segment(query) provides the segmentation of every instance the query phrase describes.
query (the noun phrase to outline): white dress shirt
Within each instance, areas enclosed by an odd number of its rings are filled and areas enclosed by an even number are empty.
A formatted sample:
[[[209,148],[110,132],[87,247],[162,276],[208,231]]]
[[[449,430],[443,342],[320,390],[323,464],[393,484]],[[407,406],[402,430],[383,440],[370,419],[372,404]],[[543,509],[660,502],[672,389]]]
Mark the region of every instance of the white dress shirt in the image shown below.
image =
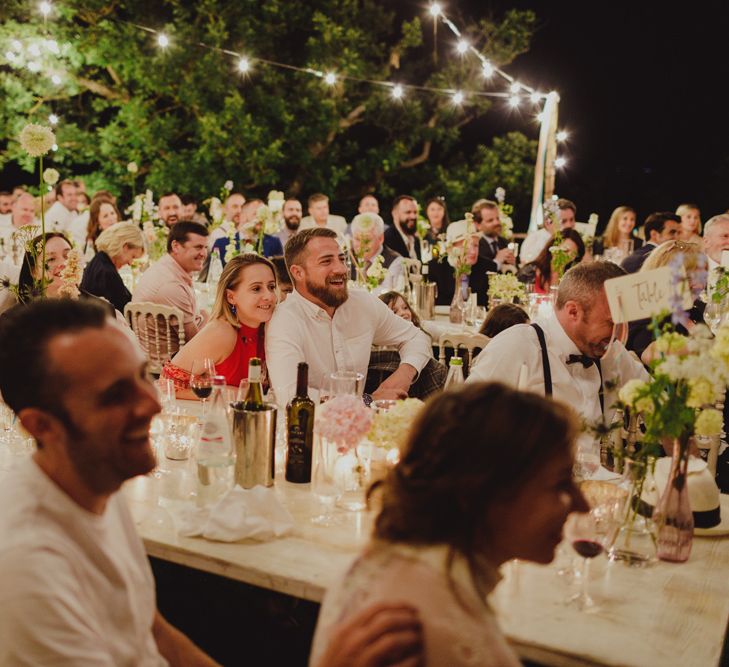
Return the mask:
[[[536,332],[530,324],[512,326],[494,337],[473,362],[467,382],[486,381],[500,381],[516,389],[522,365],[525,365],[525,382],[522,389],[543,395],[545,391],[541,350]],[[568,355],[582,353],[563,329],[556,316],[553,314],[541,320],[537,319],[544,332],[551,372],[554,398],[568,404],[589,424],[595,424],[601,421],[601,408],[599,399],[600,373],[595,365],[585,368],[579,363],[567,364]],[[617,392],[624,383],[633,378],[648,380],[649,376],[642,364],[619,343],[615,341],[610,351],[601,361],[604,391],[605,421],[610,424],[615,412],[614,405],[617,399]]]
[[[520,260],[523,265],[535,260],[541,251],[543,250],[551,235],[546,229],[542,228],[534,232],[529,233],[523,242],[520,251]]]
[[[329,215],[325,227],[335,231],[340,236],[345,236],[347,229],[347,223],[344,217],[336,215]],[[302,230],[316,227],[318,225],[311,216],[305,216],[301,221],[299,230]]]
[[[78,215],[76,211],[69,211],[60,201],[56,201],[48,210],[45,214],[45,226],[47,232],[60,232],[66,234],[70,233],[71,224]]]
[[[278,305],[266,331],[266,360],[269,377],[279,405],[284,405],[295,395],[297,364],[304,361],[308,363],[310,395],[315,401],[319,391],[325,387],[330,373],[340,370],[359,371],[366,377],[372,346],[393,346],[400,352],[401,363],[412,365],[419,373],[432,357],[430,342],[426,334],[406,320],[396,315],[379,299],[363,290],[351,289],[347,301],[336,309],[332,318],[324,309],[306,299],[294,290],[282,304]]]
[[[68,229],[68,235],[77,249],[85,251],[88,232],[88,226],[90,214],[89,210],[87,209],[75,217],[71,222]]]

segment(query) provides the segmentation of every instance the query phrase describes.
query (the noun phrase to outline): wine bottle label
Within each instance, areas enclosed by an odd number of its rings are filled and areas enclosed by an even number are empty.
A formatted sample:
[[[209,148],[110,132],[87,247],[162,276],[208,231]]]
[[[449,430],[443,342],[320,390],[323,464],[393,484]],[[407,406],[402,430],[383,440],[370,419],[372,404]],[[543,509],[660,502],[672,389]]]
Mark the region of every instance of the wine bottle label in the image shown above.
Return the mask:
[[[248,378],[249,382],[261,382],[261,366],[257,365],[252,365],[254,366],[249,366],[249,376]]]

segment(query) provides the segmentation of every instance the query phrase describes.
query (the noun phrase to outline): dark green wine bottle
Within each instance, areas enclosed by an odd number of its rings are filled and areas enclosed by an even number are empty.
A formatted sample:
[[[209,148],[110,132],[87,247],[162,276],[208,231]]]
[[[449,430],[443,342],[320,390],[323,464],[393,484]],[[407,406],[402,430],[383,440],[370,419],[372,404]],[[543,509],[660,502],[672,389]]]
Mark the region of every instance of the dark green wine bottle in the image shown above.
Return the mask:
[[[285,475],[287,481],[295,483],[307,483],[311,481],[312,468],[313,432],[315,403],[308,397],[308,363],[300,362],[297,369],[297,385],[296,394],[287,405],[287,457]]]
[[[262,369],[260,358],[253,357],[249,360],[248,379],[248,388],[243,407],[245,410],[254,411],[261,411],[264,409],[263,394],[261,383]]]

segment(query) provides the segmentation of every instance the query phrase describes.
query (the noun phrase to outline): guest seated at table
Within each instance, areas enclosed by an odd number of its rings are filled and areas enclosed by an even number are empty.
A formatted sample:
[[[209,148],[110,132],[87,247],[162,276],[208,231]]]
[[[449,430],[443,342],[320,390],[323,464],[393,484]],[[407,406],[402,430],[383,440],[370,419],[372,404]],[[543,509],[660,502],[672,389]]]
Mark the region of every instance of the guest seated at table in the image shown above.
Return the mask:
[[[278,303],[282,303],[293,291],[293,284],[285,263],[285,258],[282,256],[277,256],[270,258],[274,266],[276,276],[278,299]]]
[[[352,370],[366,374],[372,346],[392,346],[398,349],[401,360],[399,367],[374,392],[375,398],[405,398],[416,377],[432,356],[428,337],[410,323],[398,318],[376,297],[363,290],[347,291],[348,275],[337,233],[329,228],[317,227],[301,231],[287,242],[285,251],[286,263],[295,287],[294,291],[276,310],[266,333],[266,352],[270,379],[279,404],[284,405],[293,397],[296,386],[296,366],[305,360],[309,365],[309,386],[313,396],[326,387],[330,374],[338,370]]]
[[[384,222],[378,214],[372,213],[363,213],[354,217],[351,223],[351,247],[350,256],[352,263],[350,278],[354,280],[367,281],[369,277],[367,273],[380,257],[384,275],[376,290],[386,291],[394,289],[406,279],[404,273],[402,256],[384,245]]]
[[[435,243],[440,235],[445,233],[450,223],[448,212],[444,197],[434,197],[427,201],[424,210],[424,215],[430,226],[425,239],[431,243]]]
[[[643,240],[633,235],[636,222],[636,214],[634,208],[627,206],[620,206],[615,208],[611,215],[602,238],[594,240],[592,251],[593,256],[606,254],[605,249],[614,249],[624,257],[642,246]]]
[[[153,575],[125,499],[118,492],[125,480],[150,472],[156,464],[148,435],[152,418],[161,410],[142,353],[126,331],[99,306],[71,300],[44,299],[14,310],[0,321],[0,393],[38,445],[34,454],[6,474],[0,485],[0,637],[0,665],[182,665],[210,667],[218,664],[164,619],[157,609]],[[316,667],[415,665],[422,650],[422,638],[416,612],[398,599],[389,604],[370,606],[339,627],[328,651]]]
[[[497,384],[478,383],[434,397],[413,426],[398,465],[370,493],[381,491],[382,507],[376,519],[372,540],[338,583],[328,589],[320,612],[312,650],[312,665],[329,645],[333,623],[345,621],[367,604],[405,598],[417,609],[422,623],[425,647],[424,664],[453,667],[517,667],[521,663],[500,630],[487,598],[500,579],[499,566],[514,558],[545,564],[551,562],[562,535],[562,527],[570,512],[587,512],[588,505],[572,478],[573,445],[579,426],[571,410],[559,403]]]
[[[701,243],[702,239],[701,234],[702,230],[701,215],[699,207],[695,204],[687,203],[682,203],[676,208],[676,213],[681,219],[681,225],[679,233],[679,240],[695,243]]]
[[[118,270],[144,254],[144,238],[138,226],[132,222],[122,222],[108,228],[100,234],[96,240],[97,253],[85,268],[80,287],[88,293],[107,299],[118,312],[123,313],[126,305],[131,299],[131,294],[125,285]]]
[[[226,377],[226,384],[237,387],[242,379],[247,378],[250,357],[264,358],[264,326],[271,318],[277,301],[275,270],[270,261],[252,252],[232,258],[221,273],[209,322],[163,368],[162,377],[174,380],[178,398],[196,398],[189,386],[193,362],[199,364],[206,358],[213,359],[216,373]]]
[[[638,273],[640,273],[670,265],[679,259],[689,280],[693,293],[700,293],[706,287],[705,272],[699,270],[700,264],[706,262],[698,244],[675,240],[663,243],[650,254]],[[653,343],[655,335],[652,325],[652,318],[630,322],[629,333],[626,347],[636,353],[639,358],[647,365],[654,359],[654,348]],[[706,304],[697,298],[688,312],[686,321],[675,325],[675,331],[686,336],[696,323],[704,323],[703,316]],[[671,324],[671,317],[667,317],[658,324],[660,330],[665,324]]]
[[[119,212],[115,204],[103,196],[98,198],[95,196],[89,209],[89,217],[83,247],[83,253],[85,257],[93,256],[96,249],[96,241],[102,232],[119,222],[120,218]]]
[[[507,329],[518,324],[525,324],[530,322],[529,316],[523,307],[512,303],[503,303],[495,306],[490,310],[479,331],[480,334],[485,335],[492,338]]]
[[[44,296],[49,298],[60,297],[59,291],[63,284],[61,276],[71,249],[71,245],[65,235],[59,232],[46,232],[45,237],[45,278],[46,282]],[[38,235],[29,242],[29,247],[33,248],[33,251],[26,250],[23,261],[18,282],[17,296],[20,303],[27,303],[40,296],[41,266],[42,254],[40,250],[44,235]]]
[[[525,283],[534,284],[534,292],[538,294],[548,294],[553,282],[557,264],[557,259],[553,251],[555,238],[553,236],[534,261],[523,266],[518,273],[518,279]],[[562,239],[557,248],[569,254],[571,260],[563,267],[563,271],[580,263],[585,253],[585,246],[579,233],[570,227],[560,232]]]
[[[464,225],[454,222],[447,229],[448,241],[451,245],[451,250],[446,261],[430,261],[429,266],[429,277],[437,286],[436,305],[448,305],[452,302],[455,291],[455,255],[459,253],[459,248],[465,247],[462,260],[470,266],[470,272],[462,277],[466,288],[477,295],[477,303],[481,306],[486,306],[488,301],[488,273],[495,268],[494,262],[479,255],[479,246],[480,240],[477,232],[469,233]]]
[[[259,208],[265,204],[261,199],[251,199],[243,204],[240,215],[240,220],[233,241],[237,250],[241,252],[246,244],[257,246],[260,222],[256,221],[256,215]],[[281,242],[275,235],[264,234],[262,244],[262,254],[267,257],[283,255],[283,248]],[[213,252],[218,252],[224,266],[226,262],[225,255],[231,239],[227,237],[222,237],[213,242]]]

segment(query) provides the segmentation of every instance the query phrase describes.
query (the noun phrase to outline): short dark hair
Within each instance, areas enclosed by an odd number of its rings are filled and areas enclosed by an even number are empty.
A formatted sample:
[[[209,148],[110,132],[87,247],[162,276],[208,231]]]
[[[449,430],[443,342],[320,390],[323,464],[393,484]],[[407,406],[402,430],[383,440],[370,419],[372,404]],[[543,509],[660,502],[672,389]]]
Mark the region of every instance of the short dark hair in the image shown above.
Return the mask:
[[[331,238],[336,240],[338,237],[336,232],[326,227],[315,227],[302,230],[287,240],[284,250],[284,255],[287,268],[290,274],[291,267],[295,264],[301,263],[307,246],[310,241],[315,238]]]
[[[499,210],[498,203],[494,201],[486,199],[479,199],[472,205],[471,212],[473,216],[475,222],[480,223],[482,220],[481,212],[484,208],[488,208],[492,209]]]
[[[367,193],[360,197],[358,204],[361,205],[362,202],[367,198],[372,198],[378,201],[376,196],[372,193]]]
[[[413,196],[405,194],[397,196],[393,201],[392,205],[391,210],[397,208],[401,201],[406,200],[416,202],[416,200]]]
[[[198,202],[198,198],[191,194],[184,194],[180,196],[181,204],[186,205],[193,204],[197,205]]]
[[[69,186],[78,187],[77,182],[72,180],[65,179],[58,182],[55,187],[55,191],[56,197],[63,196],[63,186]]]
[[[530,319],[523,307],[513,303],[503,303],[495,306],[490,310],[480,329],[479,333],[492,338],[507,329],[518,324],[528,323]]]
[[[170,191],[163,194],[159,197],[159,201],[160,200],[163,198],[169,197],[176,196],[179,198],[179,195],[175,192]]]
[[[668,211],[651,213],[646,219],[644,225],[644,234],[646,242],[650,240],[651,231],[655,231],[660,234],[663,233],[666,221],[673,221],[680,224],[682,219],[676,214]]]
[[[37,300],[27,305],[17,305],[0,318],[0,390],[4,400],[16,414],[27,407],[36,407],[58,415],[60,411],[60,397],[62,393],[63,378],[59,378],[47,357],[48,342],[58,335],[77,332],[87,328],[102,328],[107,320],[108,310],[90,300],[56,299]]]
[[[307,203],[307,207],[309,207],[313,204],[319,201],[329,201],[329,197],[322,193],[314,193],[308,197]]]
[[[565,198],[559,198],[557,201],[557,205],[560,210],[572,210],[575,215],[577,210],[576,205],[572,201]]]
[[[3,190],[1,191],[0,192],[0,196],[12,196],[12,193],[8,191],[4,190]]]
[[[173,241],[183,244],[187,241],[190,234],[194,234],[206,237],[209,235],[208,229],[203,224],[191,221],[181,221],[169,227],[169,234],[167,240],[167,253],[171,252]]]
[[[559,284],[555,307],[560,310],[569,301],[575,301],[580,304],[585,312],[589,312],[594,304],[596,295],[602,292],[606,280],[626,275],[626,271],[614,262],[600,261],[601,262],[580,263],[566,271]]]

